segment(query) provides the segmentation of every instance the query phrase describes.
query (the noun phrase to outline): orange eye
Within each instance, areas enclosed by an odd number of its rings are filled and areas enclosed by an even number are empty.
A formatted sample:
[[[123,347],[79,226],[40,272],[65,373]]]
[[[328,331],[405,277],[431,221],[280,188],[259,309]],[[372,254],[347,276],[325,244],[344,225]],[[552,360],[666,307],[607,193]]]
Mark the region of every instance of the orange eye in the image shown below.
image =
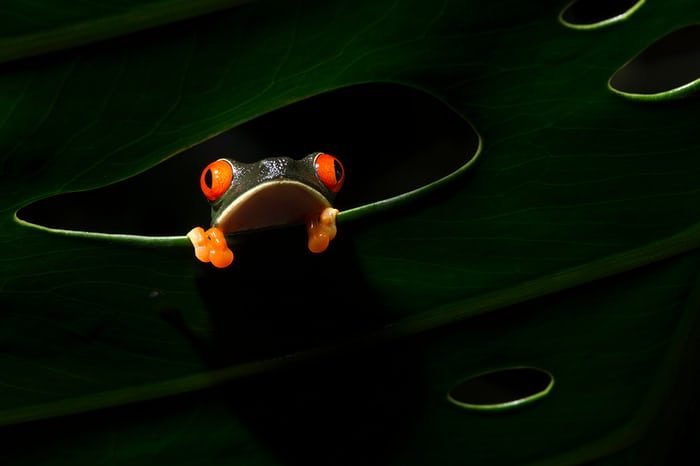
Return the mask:
[[[315,169],[319,178],[329,190],[335,193],[339,192],[344,182],[344,168],[341,162],[335,157],[331,155],[323,153],[320,153],[315,160]]]
[[[223,159],[219,159],[206,167],[202,173],[200,179],[200,187],[206,198],[210,201],[215,201],[221,197],[229,188],[233,180],[233,169],[231,164],[227,161]]]

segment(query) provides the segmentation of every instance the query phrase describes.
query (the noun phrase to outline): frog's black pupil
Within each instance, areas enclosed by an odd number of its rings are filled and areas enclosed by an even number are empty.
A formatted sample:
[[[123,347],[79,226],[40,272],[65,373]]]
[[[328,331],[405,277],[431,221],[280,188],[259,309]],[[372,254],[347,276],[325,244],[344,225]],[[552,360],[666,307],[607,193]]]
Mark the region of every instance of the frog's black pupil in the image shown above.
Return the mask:
[[[205,185],[211,189],[212,185],[212,173],[211,169],[209,169],[206,171],[205,178]]]
[[[342,178],[343,174],[343,170],[342,166],[339,162],[338,160],[334,160],[334,166],[336,182],[340,181]]]

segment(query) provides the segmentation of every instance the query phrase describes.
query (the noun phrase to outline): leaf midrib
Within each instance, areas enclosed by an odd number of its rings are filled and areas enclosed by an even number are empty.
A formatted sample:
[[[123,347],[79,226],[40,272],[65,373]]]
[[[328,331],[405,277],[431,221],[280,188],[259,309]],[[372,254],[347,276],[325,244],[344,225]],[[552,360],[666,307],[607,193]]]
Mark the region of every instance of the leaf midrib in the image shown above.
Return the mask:
[[[167,8],[163,8],[162,2],[155,2],[117,14],[29,34],[0,39],[0,63],[3,63],[65,49],[125,35],[220,11],[257,0],[167,0]]]

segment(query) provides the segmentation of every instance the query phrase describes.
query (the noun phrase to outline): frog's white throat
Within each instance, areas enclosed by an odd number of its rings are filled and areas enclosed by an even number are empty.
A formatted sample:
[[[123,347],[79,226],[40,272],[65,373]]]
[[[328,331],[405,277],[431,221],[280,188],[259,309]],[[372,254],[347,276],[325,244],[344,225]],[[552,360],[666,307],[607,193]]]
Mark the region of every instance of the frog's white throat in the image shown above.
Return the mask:
[[[225,232],[233,232],[258,229],[276,226],[303,223],[311,214],[320,213],[325,207],[330,207],[330,203],[321,193],[305,184],[297,181],[284,179],[265,182],[242,194],[229,205],[213,220],[212,224]]]

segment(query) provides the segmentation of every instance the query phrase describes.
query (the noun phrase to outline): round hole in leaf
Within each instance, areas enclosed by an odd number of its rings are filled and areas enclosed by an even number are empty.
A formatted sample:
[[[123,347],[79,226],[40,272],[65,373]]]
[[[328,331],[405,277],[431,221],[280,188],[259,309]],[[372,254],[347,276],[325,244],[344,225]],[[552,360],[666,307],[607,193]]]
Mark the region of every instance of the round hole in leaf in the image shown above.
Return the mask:
[[[700,25],[696,24],[681,28],[668,34],[656,41],[614,73],[609,82],[609,88],[618,94],[632,99],[643,100],[663,100],[685,96],[696,90],[700,83]]]
[[[469,123],[441,100],[423,91],[402,84],[372,83],[351,86],[323,93],[291,104],[242,124],[201,143],[129,179],[88,191],[59,194],[27,205],[17,212],[17,219],[29,226],[37,226],[58,233],[102,238],[102,234],[140,235],[152,238],[156,235],[183,235],[194,225],[208,225],[210,209],[200,190],[200,176],[204,167],[218,158],[225,157],[248,163],[267,157],[284,155],[298,159],[312,152],[327,152],[341,159],[345,172],[345,181],[333,204],[344,214],[368,212],[378,201],[402,202],[464,172],[477,158],[481,145],[480,137]]]
[[[548,372],[539,368],[529,367],[513,367],[479,374],[459,383],[449,391],[447,397],[449,401],[458,406],[469,409],[483,411],[501,411],[519,407],[537,400],[547,395],[551,390],[554,384],[554,377]]]
[[[563,9],[560,15],[559,19],[565,26],[576,29],[595,29],[616,23],[625,20],[644,4],[645,0],[575,0]]]

